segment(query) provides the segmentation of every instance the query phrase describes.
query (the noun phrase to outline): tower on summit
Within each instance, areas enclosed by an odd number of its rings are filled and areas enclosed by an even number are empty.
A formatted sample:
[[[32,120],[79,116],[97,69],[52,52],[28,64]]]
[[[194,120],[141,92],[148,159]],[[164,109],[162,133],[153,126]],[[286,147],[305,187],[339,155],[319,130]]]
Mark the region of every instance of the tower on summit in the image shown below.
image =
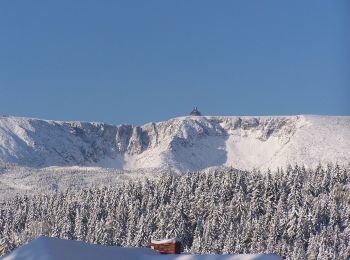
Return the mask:
[[[201,116],[201,114],[197,107],[194,107],[191,113],[190,112],[190,116]]]

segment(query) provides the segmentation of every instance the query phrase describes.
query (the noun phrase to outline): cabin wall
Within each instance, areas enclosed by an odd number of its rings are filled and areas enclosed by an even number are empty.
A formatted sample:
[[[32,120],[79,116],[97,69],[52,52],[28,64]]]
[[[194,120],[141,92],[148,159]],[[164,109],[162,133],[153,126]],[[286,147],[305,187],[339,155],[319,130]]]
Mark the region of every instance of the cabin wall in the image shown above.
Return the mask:
[[[162,254],[179,254],[181,251],[181,244],[177,242],[176,243],[172,243],[156,244],[151,243],[150,246],[153,249],[157,251]]]

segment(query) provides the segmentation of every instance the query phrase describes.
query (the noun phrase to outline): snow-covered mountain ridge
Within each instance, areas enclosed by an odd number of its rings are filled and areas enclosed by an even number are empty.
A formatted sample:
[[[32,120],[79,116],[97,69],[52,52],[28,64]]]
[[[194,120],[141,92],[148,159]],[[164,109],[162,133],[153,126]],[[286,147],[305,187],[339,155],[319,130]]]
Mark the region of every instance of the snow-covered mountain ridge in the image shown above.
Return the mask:
[[[75,122],[65,122],[5,116],[0,117],[0,161],[31,167],[66,166],[89,166],[106,167],[131,171],[135,170],[156,168],[182,172],[203,170],[210,167],[223,166],[230,166],[241,169],[262,168],[260,169],[273,168],[298,163],[307,166],[330,162],[344,164],[348,164],[350,160],[350,117],[322,116],[300,116],[265,116],[261,117],[215,116],[192,116],[175,118],[167,121],[155,123],[149,123],[142,126],[122,125],[116,126],[103,123]]]

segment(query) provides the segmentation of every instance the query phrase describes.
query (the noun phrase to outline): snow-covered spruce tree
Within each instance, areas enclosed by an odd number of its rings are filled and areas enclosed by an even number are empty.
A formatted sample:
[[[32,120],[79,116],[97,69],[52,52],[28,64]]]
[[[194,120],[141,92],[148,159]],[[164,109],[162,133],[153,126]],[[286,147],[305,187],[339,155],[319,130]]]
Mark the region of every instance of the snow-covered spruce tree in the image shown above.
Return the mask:
[[[0,237],[3,254],[42,234],[57,237],[107,245],[130,246],[147,246],[151,238],[168,238],[176,236],[181,239],[186,251],[196,253],[250,253],[273,252],[290,259],[346,259],[350,253],[350,168],[330,165],[326,167],[319,166],[314,169],[307,169],[297,166],[280,169],[274,172],[249,172],[230,169],[199,173],[192,173],[181,176],[166,175],[161,178],[153,180],[124,182],[114,187],[92,187],[76,192],[71,191],[40,195],[26,196],[18,196],[0,202]]]

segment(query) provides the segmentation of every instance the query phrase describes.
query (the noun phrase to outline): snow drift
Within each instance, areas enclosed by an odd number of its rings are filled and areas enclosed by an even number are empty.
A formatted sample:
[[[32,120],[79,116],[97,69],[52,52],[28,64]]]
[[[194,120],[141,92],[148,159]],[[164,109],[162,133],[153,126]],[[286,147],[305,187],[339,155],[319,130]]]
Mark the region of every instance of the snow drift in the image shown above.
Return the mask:
[[[303,164],[308,167],[329,162],[343,164],[347,164],[350,160],[350,117],[314,116],[268,116],[264,117],[196,116],[181,117],[162,122],[146,124],[142,126],[122,125],[117,126],[100,123],[76,122],[64,122],[3,116],[0,119],[0,161],[28,167],[71,166],[86,166],[105,167],[133,171],[148,169],[167,169],[175,172],[198,171],[211,167],[226,166],[242,169],[249,169],[256,168],[263,169],[281,167],[291,164]]]
[[[92,244],[88,244],[80,241],[66,240],[55,238],[46,237],[42,236],[19,248],[0,259],[7,260],[59,260],[63,259],[68,260],[77,260],[81,259],[88,260],[100,259],[141,260],[147,260],[151,259],[160,260],[237,260],[278,260],[282,258],[272,254],[244,255],[192,255],[188,254],[174,255],[161,255],[149,248],[126,248],[111,246],[104,246]]]

